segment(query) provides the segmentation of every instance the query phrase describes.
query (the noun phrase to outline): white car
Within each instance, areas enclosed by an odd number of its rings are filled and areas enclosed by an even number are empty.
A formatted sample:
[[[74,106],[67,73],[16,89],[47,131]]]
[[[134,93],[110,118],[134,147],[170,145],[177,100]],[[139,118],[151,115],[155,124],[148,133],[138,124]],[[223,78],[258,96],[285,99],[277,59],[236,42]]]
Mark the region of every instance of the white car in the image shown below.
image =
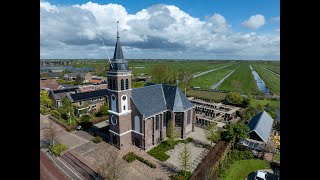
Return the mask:
[[[267,173],[264,171],[258,170],[256,173],[254,180],[266,180],[267,178]]]

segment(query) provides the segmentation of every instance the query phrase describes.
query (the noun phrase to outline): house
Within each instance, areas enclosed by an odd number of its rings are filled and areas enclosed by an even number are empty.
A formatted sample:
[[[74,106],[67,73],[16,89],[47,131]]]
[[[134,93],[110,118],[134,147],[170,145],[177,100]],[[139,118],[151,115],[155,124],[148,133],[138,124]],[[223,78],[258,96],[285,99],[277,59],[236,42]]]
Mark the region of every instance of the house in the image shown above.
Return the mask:
[[[79,88],[77,87],[71,87],[69,88],[62,89],[56,90],[50,90],[49,92],[49,96],[52,100],[54,105],[57,107],[61,107],[63,104],[62,105],[63,100],[67,97],[67,94],[71,93],[75,94],[75,93],[79,92]]]
[[[68,92],[67,97],[72,104],[76,107],[75,112],[76,110],[76,115],[78,115],[82,114],[82,111],[87,111],[92,112],[98,111],[102,105],[106,103],[108,98],[107,96],[108,94],[108,90],[106,89],[102,89],[100,90],[93,91],[87,92],[81,92],[73,94],[74,93],[69,93]]]
[[[79,86],[80,92],[85,92],[94,91],[102,89],[107,89],[107,84],[90,84],[88,85],[83,85]]]
[[[179,137],[184,139],[188,133],[194,131],[194,109],[191,102],[188,99],[178,87],[179,86],[174,86],[159,84],[147,86],[140,88],[132,89],[131,84],[131,80],[132,74],[128,67],[128,62],[124,58],[120,42],[119,32],[117,32],[117,39],[113,58],[110,64],[110,70],[107,72],[109,105],[109,119],[110,123],[109,128],[110,142],[117,147],[121,149],[133,144],[145,150],[148,150],[166,139],[166,129],[170,120],[175,124],[176,129],[179,133]]]
[[[273,120],[271,116],[265,111],[261,111],[253,117],[251,119],[247,126],[249,127],[249,138],[239,140],[239,144],[250,148],[256,150],[260,151],[264,149],[265,144],[267,144],[271,133],[273,124]]]
[[[60,78],[59,77],[61,73],[57,72],[49,72],[47,73],[49,78],[54,79]]]
[[[54,79],[40,79],[40,90],[55,90],[59,88],[60,86],[60,84]]]
[[[83,81],[83,83],[87,83],[88,82],[92,79],[92,75],[89,73],[68,73],[64,75],[64,79],[66,80],[73,81],[76,79],[77,75],[81,75],[80,76]]]

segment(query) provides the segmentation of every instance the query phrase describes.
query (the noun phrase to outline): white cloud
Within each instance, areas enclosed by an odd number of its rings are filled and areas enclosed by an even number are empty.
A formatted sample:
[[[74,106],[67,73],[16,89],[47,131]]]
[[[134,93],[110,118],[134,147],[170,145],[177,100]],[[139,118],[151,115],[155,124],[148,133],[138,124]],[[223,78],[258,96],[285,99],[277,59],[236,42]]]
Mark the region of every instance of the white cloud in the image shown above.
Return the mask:
[[[280,23],[280,16],[276,17],[275,17],[271,19],[271,22],[278,23]]]
[[[280,32],[280,28],[276,28],[278,29],[274,29],[275,32]]]
[[[247,20],[242,23],[243,26],[247,28],[255,30],[258,29],[265,24],[265,19],[263,15],[259,14],[251,16],[248,20]]]
[[[134,14],[129,14],[123,6],[116,4],[109,4],[105,5],[89,2],[85,4],[79,4],[71,6],[55,6],[47,2],[40,1],[40,54],[41,58],[107,58],[105,49],[102,45],[102,40],[106,44],[109,54],[112,55],[116,38],[116,21],[119,20],[119,28],[122,45],[124,49],[125,58],[205,58],[209,59],[216,58],[258,59],[279,59],[280,39],[278,39],[278,35],[270,36],[251,33],[244,33],[232,32],[226,19],[220,14],[214,14],[203,21],[198,18],[193,17],[173,5],[166,5],[160,4],[149,7]]]

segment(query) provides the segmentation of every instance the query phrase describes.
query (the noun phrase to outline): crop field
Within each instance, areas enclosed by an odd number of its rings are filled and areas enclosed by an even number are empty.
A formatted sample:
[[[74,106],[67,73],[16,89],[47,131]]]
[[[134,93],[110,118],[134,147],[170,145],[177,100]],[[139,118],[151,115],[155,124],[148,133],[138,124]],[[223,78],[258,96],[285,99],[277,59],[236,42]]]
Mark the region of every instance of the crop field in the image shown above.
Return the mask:
[[[217,70],[192,79],[191,81],[190,79],[190,85],[194,87],[199,87],[207,89],[210,89],[211,86],[219,81],[224,77],[227,75],[238,66],[238,62],[237,64],[232,65],[228,67],[220,69]]]
[[[261,94],[261,93],[258,88],[255,80],[252,74],[249,64],[244,62],[245,63],[240,63],[240,66],[235,70],[233,74],[232,74],[226,79],[224,81],[217,89],[220,90],[231,91],[238,92],[246,94]]]
[[[252,66],[263,80],[264,81],[266,85],[273,94],[280,95],[280,77],[262,68],[256,64],[253,64]]]
[[[176,72],[180,72],[183,70],[187,70],[191,72],[193,74],[199,72],[201,72],[220,67],[228,65],[233,63],[230,61],[210,61],[202,60],[196,61],[192,60],[186,61],[182,61],[162,60],[144,60],[146,61],[138,60],[128,60],[130,69],[132,66],[133,73],[136,77],[142,73],[147,74],[145,75],[150,75],[151,72],[153,67],[160,64],[166,64],[173,68]]]

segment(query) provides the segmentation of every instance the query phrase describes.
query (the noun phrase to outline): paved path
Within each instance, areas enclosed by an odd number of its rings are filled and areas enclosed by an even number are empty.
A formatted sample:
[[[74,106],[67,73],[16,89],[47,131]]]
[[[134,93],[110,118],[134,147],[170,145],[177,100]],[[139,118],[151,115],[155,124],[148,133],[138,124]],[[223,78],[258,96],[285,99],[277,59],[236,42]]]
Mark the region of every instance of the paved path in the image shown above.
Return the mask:
[[[218,82],[210,87],[212,88],[210,89],[215,89],[219,86],[220,86],[222,82],[232,74],[240,65],[238,66],[232,71]]]
[[[262,66],[259,66],[262,68],[280,77],[280,74],[277,73],[271,70],[269,70],[269,69]]]
[[[232,64],[230,65],[229,65],[217,68],[213,69],[203,72],[193,75],[193,78],[195,78],[199,76],[201,76],[208,73],[212,72],[216,70],[228,67],[232,65],[234,64]]]
[[[72,149],[81,145],[89,141],[85,139],[69,132],[68,132],[61,127],[53,121],[49,120],[48,115],[44,116],[45,115],[40,114],[40,141],[41,143],[44,139],[44,135],[46,130],[50,125],[51,122],[55,132],[54,139],[55,143],[61,143],[67,145],[68,149]]]

